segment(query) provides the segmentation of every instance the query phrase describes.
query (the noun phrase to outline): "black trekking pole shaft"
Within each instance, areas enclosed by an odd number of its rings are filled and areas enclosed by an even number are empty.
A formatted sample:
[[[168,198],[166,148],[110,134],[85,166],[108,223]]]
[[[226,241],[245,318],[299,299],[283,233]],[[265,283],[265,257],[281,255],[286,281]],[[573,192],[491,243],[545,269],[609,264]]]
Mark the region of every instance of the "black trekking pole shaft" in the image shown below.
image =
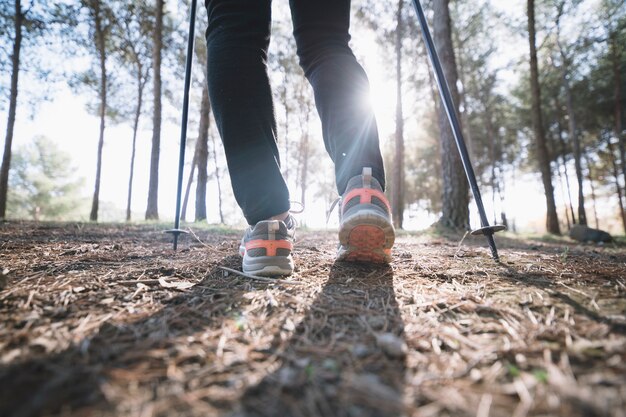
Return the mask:
[[[482,228],[489,228],[489,225],[479,189],[468,151],[464,140],[450,90],[431,36],[429,27],[419,0],[413,0],[430,61],[434,71],[440,94],[452,131],[468,181],[470,185],[479,213]],[[488,230],[485,233],[494,259],[498,259],[497,249],[493,237],[493,233]]]
[[[188,118],[189,98],[189,93],[191,81],[191,74],[193,59],[193,51],[195,36],[195,23],[197,4],[197,0],[192,0],[191,5],[189,25],[189,34],[187,46],[186,66],[185,71],[184,91],[182,115],[180,143],[178,175],[177,184],[177,194],[174,233],[174,250],[177,250],[177,243],[179,234],[178,230],[180,225],[181,197],[182,193],[183,177],[185,158],[186,142]]]

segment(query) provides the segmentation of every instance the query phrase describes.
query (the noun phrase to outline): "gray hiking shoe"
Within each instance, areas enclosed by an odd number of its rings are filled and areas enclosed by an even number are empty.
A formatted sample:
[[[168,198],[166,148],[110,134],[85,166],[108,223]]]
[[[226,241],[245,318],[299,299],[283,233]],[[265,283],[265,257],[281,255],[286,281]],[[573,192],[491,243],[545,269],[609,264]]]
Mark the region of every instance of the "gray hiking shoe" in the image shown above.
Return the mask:
[[[339,240],[340,242],[337,255],[337,261],[348,261],[378,263],[389,263],[391,259],[391,249],[395,240],[395,232],[391,218],[391,207],[378,181],[372,177],[372,168],[363,168],[363,174],[350,179],[346,189],[341,198]]]
[[[261,276],[271,276],[290,275],[293,271],[294,267],[292,255],[293,245],[295,239],[296,221],[290,213],[285,221],[273,220],[261,221],[247,229],[241,241],[239,252],[243,259],[242,266],[243,272]]]

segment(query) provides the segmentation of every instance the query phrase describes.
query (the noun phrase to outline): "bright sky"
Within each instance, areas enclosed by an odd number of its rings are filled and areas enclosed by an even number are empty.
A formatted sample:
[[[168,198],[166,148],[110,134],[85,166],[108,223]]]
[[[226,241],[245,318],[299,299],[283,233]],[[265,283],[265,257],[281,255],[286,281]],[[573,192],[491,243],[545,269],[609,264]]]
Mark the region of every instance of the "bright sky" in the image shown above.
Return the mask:
[[[29,143],[35,136],[44,135],[57,143],[71,155],[76,166],[76,175],[85,178],[84,195],[90,200],[94,184],[99,120],[85,112],[86,97],[75,96],[65,85],[60,85],[52,100],[41,105],[34,119],[29,119],[24,106],[19,107],[13,145],[14,149]],[[101,220],[124,221],[132,134],[130,127],[125,125],[115,126],[110,125],[106,128],[101,189]],[[393,80],[382,65],[382,55],[371,34],[363,33],[353,33],[353,45],[370,77],[372,96],[382,141],[386,140],[394,132],[395,88]],[[507,196],[506,211],[510,221],[514,222],[519,231],[542,232],[544,227],[545,204],[540,183],[537,175],[526,175],[515,180],[509,179],[507,186],[510,191]],[[180,115],[178,109],[165,109],[175,116],[174,121],[165,119],[163,125],[160,167],[159,212],[162,220],[174,219]],[[138,139],[134,182],[133,219],[142,219],[146,206],[151,135],[150,126],[150,117],[145,117]],[[323,228],[325,224],[325,203],[310,194],[305,212],[300,216],[309,227]],[[437,219],[419,213],[408,213],[405,224],[407,229],[420,229],[428,226]],[[207,206],[209,222],[218,222],[216,187],[215,182],[211,181],[209,185]],[[227,220],[232,224],[241,224],[242,220],[231,196],[226,201]],[[490,221],[493,219],[490,194],[484,194],[483,198]],[[472,226],[478,227],[478,220],[475,209],[472,204]],[[3,133],[6,123],[6,112],[2,112],[0,124]],[[193,193],[187,218],[193,218]],[[223,184],[224,193],[231,195],[230,183]],[[332,215],[329,227],[335,227],[337,215]],[[414,129],[419,123],[407,122],[407,129]],[[188,136],[195,137],[196,133],[190,131]],[[193,157],[188,150],[187,161]],[[21,82],[28,82],[27,77],[22,77]],[[557,202],[562,199],[557,191]],[[82,220],[89,218],[87,211]],[[181,76],[180,85],[182,91],[183,81]],[[201,24],[198,30],[205,29]]]

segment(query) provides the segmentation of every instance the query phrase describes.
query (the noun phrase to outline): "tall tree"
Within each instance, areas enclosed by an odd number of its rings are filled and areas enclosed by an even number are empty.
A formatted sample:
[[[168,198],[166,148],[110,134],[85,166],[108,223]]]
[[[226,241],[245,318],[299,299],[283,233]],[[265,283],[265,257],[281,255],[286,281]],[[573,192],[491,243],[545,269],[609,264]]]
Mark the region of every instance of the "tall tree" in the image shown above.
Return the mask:
[[[160,150],[160,142],[162,115],[162,107],[161,103],[162,97],[161,62],[163,43],[163,30],[164,0],[156,0],[155,13],[155,20],[153,36],[153,118],[152,145],[150,163],[149,188],[148,195],[147,207],[145,216],[146,220],[155,220],[159,218],[158,209],[159,166]]]
[[[401,229],[403,224],[404,198],[404,121],[402,103],[402,42],[404,35],[405,26],[403,14],[404,0],[399,0],[397,5],[396,18],[395,45],[396,87],[395,134],[394,138],[395,148],[395,157],[393,167],[393,175],[391,200],[393,223],[396,228]]]
[[[569,212],[571,215],[572,223],[576,224],[577,222],[573,206],[569,176],[567,166],[567,160],[566,156],[567,152],[567,148],[566,143],[563,137],[563,130],[561,120],[561,107],[560,102],[558,99],[558,95],[556,95],[555,104],[557,123],[557,138],[560,148],[561,165],[563,169],[563,174],[561,174],[561,170],[558,166],[558,157],[557,160],[557,170],[562,187],[563,186],[562,181],[564,177],[566,187],[563,191],[563,195],[564,201],[569,204]],[[567,208],[565,209],[568,230],[571,228]],[[582,182],[579,182],[579,198],[582,191]],[[585,218],[585,223],[579,223],[586,225],[586,215]],[[580,152],[580,142],[578,146]],[[579,210],[581,201],[579,200]],[[583,197],[583,205],[584,203],[584,195]]]
[[[573,145],[575,169],[578,186],[578,224],[587,225],[587,219],[584,202],[583,177],[581,159],[581,147],[580,138],[577,131],[576,121],[577,117],[574,108],[570,80],[572,76],[570,69],[573,60],[572,55],[563,44],[561,37],[561,19],[565,10],[566,1],[562,0],[557,6],[556,30],[556,41],[559,53],[562,61],[561,66],[562,85],[565,95],[565,101],[568,117],[568,135]]]
[[[611,139],[611,135],[606,133],[606,140],[608,153],[614,179],[614,183],[616,188],[616,192],[618,199],[618,203],[623,229],[626,234],[626,212],[623,201],[623,194],[619,182],[619,174],[618,165],[616,161],[615,153]]]
[[[123,67],[127,68],[135,87],[134,108],[128,110],[128,114],[132,114],[132,140],[127,199],[126,216],[127,221],[131,221],[131,208],[136,150],[136,144],[140,119],[144,105],[144,93],[150,75],[151,49],[150,35],[153,29],[147,4],[143,1],[118,4],[119,18],[116,22],[114,34],[119,47],[115,56]],[[125,107],[121,102],[115,105],[121,109]],[[125,102],[130,99],[124,95],[123,99]]]
[[[108,75],[107,61],[111,47],[110,42],[111,30],[113,23],[113,14],[108,6],[99,0],[81,0],[81,4],[83,8],[87,13],[91,38],[93,39],[92,50],[97,60],[98,66],[98,85],[97,89],[99,97],[98,116],[100,120],[99,136],[97,150],[96,174],[90,216],[91,221],[98,221],[99,198],[102,167],[102,156],[104,144],[104,137],[107,111]]]
[[[13,51],[11,57],[11,80],[9,106],[3,157],[0,169],[0,219],[4,219],[6,214],[6,206],[7,202],[9,173],[11,161],[11,152],[16,115],[18,92],[18,85],[20,62],[20,56],[22,41],[22,30],[25,18],[25,13],[22,7],[20,0],[15,0],[15,12],[13,20],[15,32],[13,42]]]
[[[465,229],[469,228],[469,189],[452,131],[449,125],[444,106],[439,105],[439,120],[441,148],[443,187],[442,206],[442,215],[439,221],[442,226]],[[452,42],[451,20],[449,10],[449,0],[434,0],[433,34],[441,64],[454,102],[458,107],[459,95],[457,87],[458,74]]]
[[[527,0],[528,34],[530,53],[530,76],[532,100],[532,121],[535,139],[535,152],[541,175],[544,188],[547,210],[546,226],[548,233],[560,235],[560,229],[554,196],[554,190],[552,182],[552,173],[550,165],[550,158],[546,138],[544,131],[541,106],[541,97],[538,72],[537,52],[536,47],[535,16],[535,7],[534,0]]]
[[[223,210],[223,201],[222,194],[221,179],[220,164],[218,163],[217,150],[217,146],[214,133],[212,136],[210,133],[209,137],[211,141],[213,161],[214,162],[215,170],[214,174],[218,190],[218,210],[221,224],[224,224],[225,222]]]
[[[208,140],[210,124],[210,112],[211,110],[206,77],[203,83],[200,116],[198,141],[196,148],[196,158],[197,174],[195,212],[195,222],[206,220],[207,216],[206,202],[208,174],[207,168],[208,164]]]
[[[618,140],[618,145],[621,163],[622,176],[625,184],[625,188],[624,192],[626,193],[626,148],[622,125],[623,111],[622,104],[623,100],[622,89],[622,69],[621,65],[623,50],[623,42],[626,41],[626,36],[622,35],[621,43],[619,33],[617,30],[610,33],[609,43],[614,89],[614,126],[615,134]]]
[[[188,176],[181,208],[181,212],[180,219],[182,221],[186,221],[186,215],[189,198],[191,188],[195,175],[197,155],[197,148],[198,144],[197,141],[194,147],[194,152],[193,157],[191,163],[191,168]]]

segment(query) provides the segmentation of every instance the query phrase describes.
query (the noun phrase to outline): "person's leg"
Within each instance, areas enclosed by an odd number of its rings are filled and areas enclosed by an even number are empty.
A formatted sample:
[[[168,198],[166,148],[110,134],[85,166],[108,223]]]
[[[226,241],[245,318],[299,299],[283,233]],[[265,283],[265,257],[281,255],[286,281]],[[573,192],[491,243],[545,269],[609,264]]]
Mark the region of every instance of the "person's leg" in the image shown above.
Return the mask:
[[[289,210],[289,192],[280,171],[279,153],[276,142],[276,124],[269,80],[267,73],[267,50],[269,45],[271,18],[271,0],[205,0],[208,14],[208,28],[206,33],[208,57],[208,85],[213,112],[224,146],[235,198],[242,209],[247,221],[251,225]]]
[[[384,189],[385,177],[375,118],[369,100],[369,82],[363,69],[357,61],[349,46],[350,0],[290,0],[291,11],[298,54],[303,69],[314,90],[317,109],[321,119],[325,146],[335,165],[336,182],[339,194],[343,194],[350,178],[361,174],[363,167],[371,167],[373,175]]]
[[[342,199],[340,211],[339,244],[337,256],[338,261],[390,262],[395,235],[391,220],[391,211],[384,193],[385,177],[376,123],[369,99],[369,82],[363,69],[357,61],[349,46],[350,0],[290,0],[294,31],[300,63],[314,90],[316,104],[322,123],[323,135],[326,148],[334,162],[337,187]]]

